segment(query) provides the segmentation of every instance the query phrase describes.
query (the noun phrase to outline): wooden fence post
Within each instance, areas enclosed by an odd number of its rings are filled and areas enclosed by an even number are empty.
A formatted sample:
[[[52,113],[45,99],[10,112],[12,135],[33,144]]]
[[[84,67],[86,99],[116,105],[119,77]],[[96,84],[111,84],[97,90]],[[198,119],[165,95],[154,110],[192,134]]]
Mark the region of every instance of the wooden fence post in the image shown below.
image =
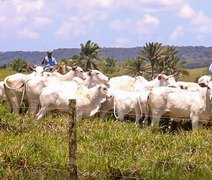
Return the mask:
[[[77,168],[76,161],[77,142],[76,133],[77,133],[76,122],[76,100],[74,99],[69,99],[69,132],[69,164],[70,176],[70,180],[77,180],[78,178]]]

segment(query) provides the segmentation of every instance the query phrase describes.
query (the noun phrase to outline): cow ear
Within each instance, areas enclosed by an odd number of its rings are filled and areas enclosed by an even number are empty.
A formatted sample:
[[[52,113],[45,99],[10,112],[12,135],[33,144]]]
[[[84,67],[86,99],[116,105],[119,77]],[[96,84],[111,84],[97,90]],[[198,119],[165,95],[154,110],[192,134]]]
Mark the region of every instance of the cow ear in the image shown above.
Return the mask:
[[[89,70],[88,73],[89,76],[93,75],[92,74],[92,70]]]
[[[173,75],[176,81],[178,81],[182,75],[179,71],[174,74]]]
[[[158,80],[162,80],[162,75],[160,75],[162,74],[158,75],[157,79],[158,77]]]
[[[27,69],[30,73],[31,72],[35,70],[35,68],[31,66],[28,66]]]
[[[72,69],[74,72],[77,68],[78,67],[74,65],[73,67],[72,65]]]

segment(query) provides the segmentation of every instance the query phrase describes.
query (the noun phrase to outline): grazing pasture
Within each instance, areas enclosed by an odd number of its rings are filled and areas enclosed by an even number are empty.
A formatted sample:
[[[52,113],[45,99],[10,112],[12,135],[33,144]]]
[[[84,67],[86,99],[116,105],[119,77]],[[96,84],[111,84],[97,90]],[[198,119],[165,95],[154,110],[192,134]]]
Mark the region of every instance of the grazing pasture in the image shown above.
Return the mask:
[[[126,122],[115,121],[111,116],[103,121],[96,117],[94,118],[80,120],[77,124],[77,160],[78,174],[81,179],[179,179],[210,179],[212,172],[212,132],[211,128],[205,128],[200,131],[187,131],[183,129],[174,132],[168,131],[165,132],[158,128],[152,127],[139,128],[132,122]],[[0,179],[69,179],[68,162],[69,164],[68,140],[68,122],[69,118],[68,115],[62,115],[52,114],[39,121],[35,121],[31,118],[25,115],[15,115],[8,113],[4,104],[0,104]],[[3,80],[3,75],[1,72],[0,79]],[[203,74],[196,73],[196,77]]]

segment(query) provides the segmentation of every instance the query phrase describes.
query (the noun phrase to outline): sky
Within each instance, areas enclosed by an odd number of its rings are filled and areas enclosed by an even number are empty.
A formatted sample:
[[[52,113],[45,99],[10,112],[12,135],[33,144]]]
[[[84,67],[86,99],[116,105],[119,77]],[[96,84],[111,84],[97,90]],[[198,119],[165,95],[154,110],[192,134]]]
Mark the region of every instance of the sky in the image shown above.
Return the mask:
[[[0,0],[0,52],[11,51],[43,51],[52,50],[60,48],[80,48],[80,44],[84,44],[89,40],[97,44],[101,47],[141,47],[150,42],[159,42],[164,45],[185,46],[201,46],[212,47],[212,0]]]

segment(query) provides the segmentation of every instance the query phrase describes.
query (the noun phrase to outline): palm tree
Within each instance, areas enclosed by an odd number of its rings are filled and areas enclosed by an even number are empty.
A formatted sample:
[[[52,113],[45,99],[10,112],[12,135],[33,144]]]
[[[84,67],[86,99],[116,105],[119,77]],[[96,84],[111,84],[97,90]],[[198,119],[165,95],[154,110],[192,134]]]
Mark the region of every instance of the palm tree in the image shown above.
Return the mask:
[[[137,76],[144,75],[144,76],[148,74],[149,72],[150,74],[150,64],[143,60],[138,57],[132,60],[127,62],[127,71],[126,73],[131,75],[133,76]]]
[[[160,59],[163,53],[163,48],[161,43],[155,42],[157,43],[151,42],[153,43],[146,43],[146,44],[140,52],[140,53],[139,57],[143,60],[150,62],[151,68],[151,78],[153,78],[154,74],[154,70],[156,62]]]
[[[26,61],[22,59],[18,58],[14,60],[9,63],[8,66],[10,67],[17,72],[26,72],[27,71],[27,67],[28,65]]]
[[[106,58],[105,63],[106,61],[106,66],[105,64],[106,69],[106,73],[108,73],[113,74],[111,73],[115,72],[116,68],[116,65],[117,61],[112,58]]]
[[[181,61],[179,57],[175,56],[171,59],[169,66],[170,71],[169,74],[180,73],[185,75],[189,75],[189,72],[185,69],[185,65],[188,64],[184,61]]]
[[[186,62],[180,61],[179,57],[176,55],[178,51],[177,52],[176,47],[172,46],[167,46],[169,47],[164,47],[163,53],[161,57],[156,63],[156,69],[158,73],[160,73],[162,72],[168,75],[176,73],[181,73],[187,75],[188,75],[188,70],[187,72],[184,68],[186,64]]]
[[[97,60],[99,59],[100,55],[100,49],[99,45],[93,42],[90,41],[92,40],[88,40],[84,46],[84,44],[80,44],[81,47],[80,56],[81,61],[86,71],[90,69],[96,69],[98,70]]]

